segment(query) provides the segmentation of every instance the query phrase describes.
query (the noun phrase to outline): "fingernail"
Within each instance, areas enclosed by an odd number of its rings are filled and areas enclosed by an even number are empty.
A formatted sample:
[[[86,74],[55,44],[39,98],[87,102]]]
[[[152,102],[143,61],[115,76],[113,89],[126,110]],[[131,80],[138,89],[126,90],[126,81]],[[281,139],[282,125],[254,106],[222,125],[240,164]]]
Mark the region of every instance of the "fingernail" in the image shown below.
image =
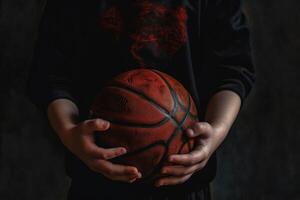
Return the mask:
[[[132,183],[136,181],[136,179],[132,179],[134,180],[131,180],[128,182]]]
[[[106,128],[108,128],[110,124],[109,122],[105,121],[104,126]]]
[[[109,122],[106,122],[106,121],[102,123],[102,129],[107,130],[109,127]],[[104,132],[102,133],[106,133],[108,132]]]
[[[142,174],[140,173],[138,173],[138,177],[136,178],[141,178],[142,176]]]
[[[121,148],[120,152],[123,154],[124,154],[128,151],[124,148]]]
[[[116,152],[117,156],[120,156],[124,154],[125,152],[125,150],[123,149],[118,149]]]

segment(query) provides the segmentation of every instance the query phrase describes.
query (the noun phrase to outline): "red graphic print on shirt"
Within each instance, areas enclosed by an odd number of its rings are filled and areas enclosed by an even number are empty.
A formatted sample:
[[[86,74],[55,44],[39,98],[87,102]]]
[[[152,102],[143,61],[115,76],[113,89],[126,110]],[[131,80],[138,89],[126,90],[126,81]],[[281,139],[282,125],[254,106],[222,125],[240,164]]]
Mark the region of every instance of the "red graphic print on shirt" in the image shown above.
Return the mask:
[[[112,33],[118,38],[125,35],[132,40],[129,50],[134,58],[137,60],[140,65],[147,65],[144,63],[145,57],[151,51],[151,55],[158,58],[172,56],[186,43],[187,39],[187,29],[186,31],[187,13],[184,6],[178,6],[174,8],[169,7],[160,3],[147,0],[136,0],[131,2],[133,4],[130,11],[125,9],[123,10],[116,6],[110,8],[104,12],[101,18],[101,24],[102,28]]]

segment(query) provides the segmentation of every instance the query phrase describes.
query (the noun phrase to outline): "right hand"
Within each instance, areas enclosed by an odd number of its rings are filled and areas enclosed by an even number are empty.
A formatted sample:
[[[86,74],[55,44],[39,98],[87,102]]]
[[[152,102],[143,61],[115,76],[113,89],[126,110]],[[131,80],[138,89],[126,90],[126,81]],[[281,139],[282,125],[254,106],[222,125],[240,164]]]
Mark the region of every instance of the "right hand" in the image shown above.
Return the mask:
[[[102,148],[96,145],[94,139],[94,134],[107,134],[102,132],[110,128],[110,123],[104,120],[100,119],[93,119],[91,120],[87,120],[78,124],[75,124],[60,134],[62,141],[67,148],[74,154],[82,160],[91,170],[102,174],[106,177],[112,180],[118,181],[129,182],[134,182],[136,179],[141,178],[141,174],[138,169],[132,166],[128,166],[115,164],[107,160],[117,157],[126,153],[126,149],[122,147],[113,148],[107,149]]]

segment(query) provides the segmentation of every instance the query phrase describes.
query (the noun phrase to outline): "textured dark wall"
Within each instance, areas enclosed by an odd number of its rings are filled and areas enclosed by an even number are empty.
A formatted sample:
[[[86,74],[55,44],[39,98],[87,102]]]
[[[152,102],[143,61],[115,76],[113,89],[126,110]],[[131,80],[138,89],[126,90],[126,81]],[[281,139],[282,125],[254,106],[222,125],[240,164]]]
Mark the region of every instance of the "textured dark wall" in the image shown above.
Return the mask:
[[[234,129],[219,150],[219,159],[218,174],[214,184],[214,195],[216,199],[227,200],[253,199],[264,200],[282,199],[295,200],[300,199],[299,181],[300,153],[300,132],[297,125],[300,121],[300,92],[299,88],[300,56],[300,1],[296,0],[285,1],[275,0],[247,0],[246,5],[246,10],[249,17],[252,33],[255,60],[258,77],[256,87],[250,96],[242,111]],[[37,25],[45,0],[1,0],[0,5],[0,130],[0,200],[23,200],[61,200],[65,198],[69,180],[64,174],[63,152],[62,147],[55,135],[50,131],[46,122],[26,98],[25,84],[32,54],[34,39],[36,35]]]
[[[42,7],[46,1],[34,0],[4,0],[0,2],[0,46],[1,50],[0,57],[0,117],[0,200],[56,200],[65,199],[66,191],[69,182],[64,173],[63,158],[63,149],[55,135],[49,130],[48,126],[39,113],[26,97],[26,81],[36,35],[38,22],[42,13]]]
[[[261,199],[296,200],[300,199],[300,171],[300,133],[299,129],[300,115],[300,67],[300,29],[299,25],[300,21],[300,1],[294,0],[287,1],[273,0],[248,0],[246,4],[246,10],[248,14],[252,31],[252,35],[256,68],[258,77],[256,86],[241,114],[235,129],[221,148],[219,156],[220,165],[217,178],[215,182],[215,189],[218,199]]]

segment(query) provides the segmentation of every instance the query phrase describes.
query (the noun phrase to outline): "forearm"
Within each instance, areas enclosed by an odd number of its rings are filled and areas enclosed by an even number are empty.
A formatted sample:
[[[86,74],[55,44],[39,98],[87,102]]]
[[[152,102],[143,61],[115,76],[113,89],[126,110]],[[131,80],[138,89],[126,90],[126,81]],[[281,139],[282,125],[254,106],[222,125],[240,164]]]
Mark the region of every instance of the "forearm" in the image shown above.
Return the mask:
[[[47,112],[49,121],[52,127],[63,141],[62,134],[74,126],[77,122],[78,117],[79,113],[77,106],[71,101],[67,99],[58,99],[54,101],[48,106]]]
[[[240,97],[236,93],[229,90],[224,90],[215,94],[209,101],[205,117],[205,121],[209,123],[216,129],[218,134],[220,134],[219,137],[222,142],[224,138],[225,138],[236,118],[240,109],[241,105],[241,101]]]

